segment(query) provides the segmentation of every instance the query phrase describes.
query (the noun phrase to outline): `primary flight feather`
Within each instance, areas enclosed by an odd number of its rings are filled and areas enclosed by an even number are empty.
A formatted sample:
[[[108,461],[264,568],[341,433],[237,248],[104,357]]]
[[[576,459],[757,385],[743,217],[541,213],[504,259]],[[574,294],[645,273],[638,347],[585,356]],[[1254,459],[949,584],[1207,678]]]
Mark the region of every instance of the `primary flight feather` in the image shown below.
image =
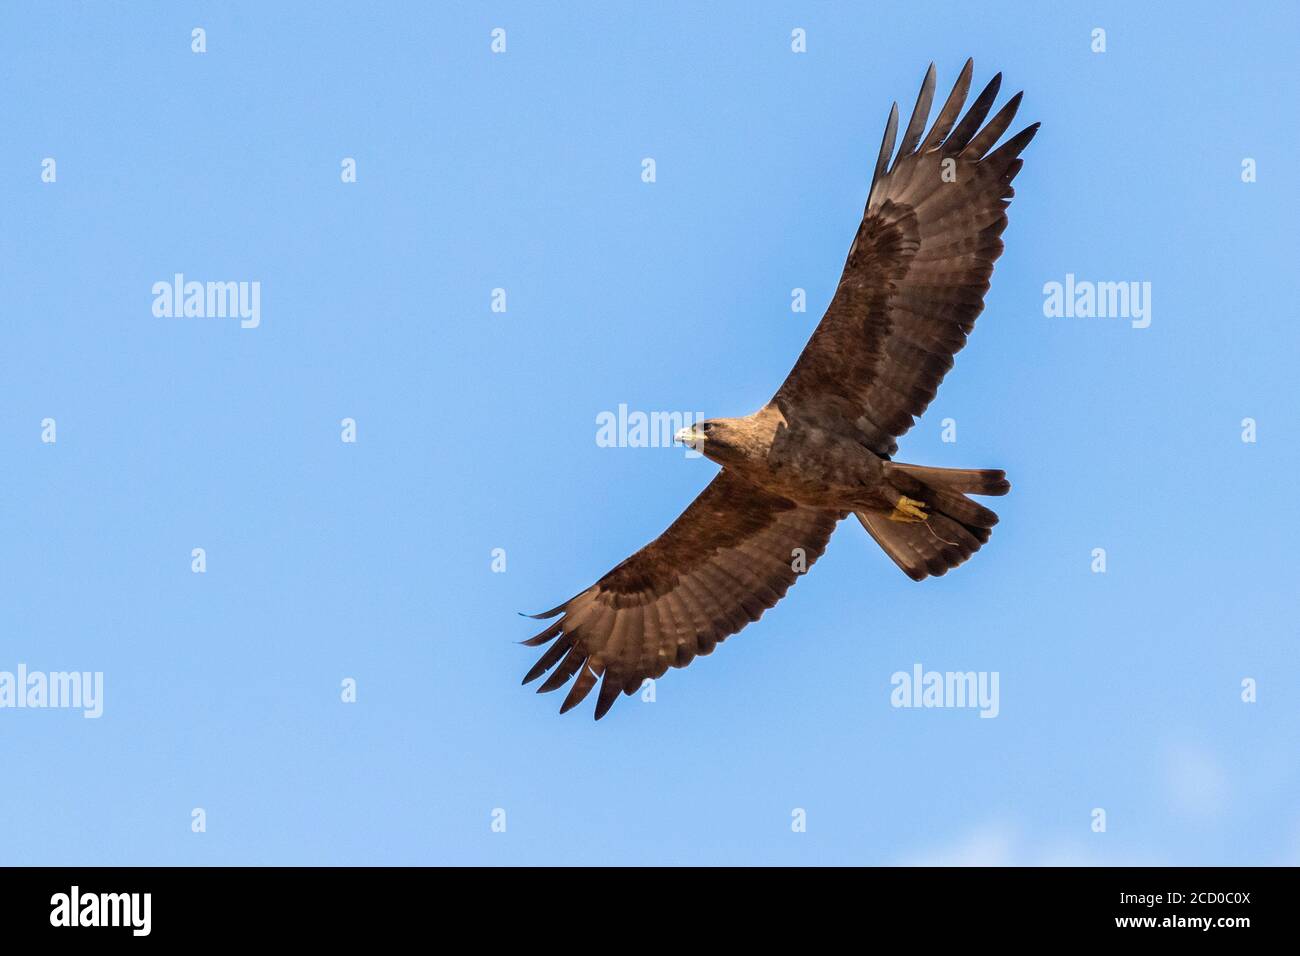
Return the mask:
[[[821,554],[838,522],[852,512],[896,564],[914,580],[941,574],[965,561],[987,541],[998,516],[967,495],[1004,495],[1010,487],[1002,470],[933,468],[892,462],[898,440],[928,406],[980,313],[998,255],[1021,153],[1039,128],[1036,122],[993,148],[1014,118],[1022,96],[1018,92],[985,124],[1000,87],[1001,74],[994,77],[958,121],[970,87],[973,65],[969,59],[931,127],[925,132],[935,90],[935,67],[930,66],[896,156],[897,104],[890,113],[865,209],[831,304],[790,373],[767,406],[744,418],[706,420],[676,436],[722,466],[721,472],[663,534],[573,598],[535,618],[555,620],[525,645],[551,645],[524,678],[525,684],[551,671],[538,691],[553,691],[573,680],[560,712],[579,704],[599,682],[595,718],[604,716],[620,692],[630,694],[671,667],[684,667],[772,607]]]

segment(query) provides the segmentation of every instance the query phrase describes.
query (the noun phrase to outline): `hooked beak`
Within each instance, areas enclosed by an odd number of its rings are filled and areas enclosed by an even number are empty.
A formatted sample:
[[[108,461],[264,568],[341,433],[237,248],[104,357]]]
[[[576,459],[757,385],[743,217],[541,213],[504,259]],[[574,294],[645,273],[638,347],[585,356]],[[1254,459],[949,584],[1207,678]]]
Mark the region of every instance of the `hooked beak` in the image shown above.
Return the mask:
[[[696,432],[693,426],[683,428],[678,431],[674,437],[675,442],[690,446],[703,444],[704,438],[703,434]]]

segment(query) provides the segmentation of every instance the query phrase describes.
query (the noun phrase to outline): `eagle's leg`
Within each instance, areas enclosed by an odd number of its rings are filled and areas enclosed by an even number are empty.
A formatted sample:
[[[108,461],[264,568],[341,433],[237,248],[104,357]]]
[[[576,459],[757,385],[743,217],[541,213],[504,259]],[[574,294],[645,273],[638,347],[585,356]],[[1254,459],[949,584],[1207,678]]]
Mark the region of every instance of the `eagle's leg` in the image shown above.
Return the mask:
[[[928,516],[923,502],[900,495],[891,514],[888,519],[898,522],[909,523],[923,522],[927,520]]]

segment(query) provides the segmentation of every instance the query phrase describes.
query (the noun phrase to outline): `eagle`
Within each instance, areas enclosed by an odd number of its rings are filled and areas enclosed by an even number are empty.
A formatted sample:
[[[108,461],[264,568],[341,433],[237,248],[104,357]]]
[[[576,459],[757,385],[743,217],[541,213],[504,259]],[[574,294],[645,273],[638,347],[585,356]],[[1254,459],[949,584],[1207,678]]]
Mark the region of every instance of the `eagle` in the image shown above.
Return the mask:
[[[573,679],[560,713],[573,709],[600,683],[594,718],[603,718],[621,692],[629,696],[671,667],[684,667],[773,607],[823,553],[834,529],[851,513],[904,573],[917,582],[960,565],[987,542],[998,515],[968,496],[1002,496],[1011,489],[1003,470],[938,468],[896,462],[897,441],[927,408],[980,314],[994,264],[999,256],[1020,155],[1039,128],[1035,122],[994,148],[1013,120],[1024,94],[1017,93],[985,124],[999,92],[1002,74],[996,74],[959,119],[970,88],[974,62],[969,59],[927,133],[937,74],[931,63],[897,152],[898,106],[891,108],[863,214],[832,301],[791,371],[767,405],[747,417],[709,419],[678,432],[674,438],[721,466],[720,472],[664,533],[565,603],[531,618],[554,621],[523,645],[550,645],[524,678],[524,685],[551,671],[538,693],[555,691]]]

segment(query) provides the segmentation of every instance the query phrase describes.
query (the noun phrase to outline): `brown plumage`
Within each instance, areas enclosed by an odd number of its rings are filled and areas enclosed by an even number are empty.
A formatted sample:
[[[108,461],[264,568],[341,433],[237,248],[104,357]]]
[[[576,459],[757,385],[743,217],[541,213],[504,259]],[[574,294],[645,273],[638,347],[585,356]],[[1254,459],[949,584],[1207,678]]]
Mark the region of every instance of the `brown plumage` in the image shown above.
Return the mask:
[[[683,667],[771,608],[824,551],[836,523],[852,512],[897,565],[914,580],[941,574],[965,561],[987,541],[998,516],[967,495],[1003,495],[1010,488],[1002,471],[931,468],[892,462],[898,439],[926,409],[981,312],[994,263],[1001,253],[1012,180],[1023,165],[1019,155],[1039,127],[1034,123],[992,150],[1013,119],[1022,97],[1018,92],[983,127],[999,91],[999,73],[957,121],[969,90],[973,64],[968,60],[928,134],[924,131],[936,85],[931,64],[892,167],[898,120],[897,104],[891,111],[864,212],[832,302],[786,380],[766,407],[744,418],[709,420],[678,435],[724,468],[666,532],[570,600],[536,618],[558,618],[525,645],[552,644],[525,677],[525,684],[553,669],[539,690],[552,691],[574,680],[560,711],[570,710],[600,683],[595,715],[599,720],[621,692],[630,695],[671,667]]]

